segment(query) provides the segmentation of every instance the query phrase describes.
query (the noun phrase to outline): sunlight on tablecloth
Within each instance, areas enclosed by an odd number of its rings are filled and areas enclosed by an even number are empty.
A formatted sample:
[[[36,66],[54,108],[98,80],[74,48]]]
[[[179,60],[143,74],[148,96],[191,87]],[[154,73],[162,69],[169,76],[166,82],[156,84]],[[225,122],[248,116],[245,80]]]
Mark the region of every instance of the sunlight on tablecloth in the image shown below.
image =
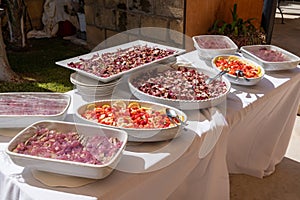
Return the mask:
[[[14,164],[9,157],[5,152],[6,146],[7,148],[7,143],[0,143],[0,160],[2,161],[0,167],[0,171],[5,174],[0,173],[0,181],[2,186],[0,188],[0,200],[14,199],[23,200],[39,200],[42,195],[43,200],[63,200],[68,199],[77,200],[96,200],[97,198],[82,195],[78,195],[67,193],[50,190],[40,188],[36,187],[26,184],[25,180],[23,179],[22,174],[24,168]]]

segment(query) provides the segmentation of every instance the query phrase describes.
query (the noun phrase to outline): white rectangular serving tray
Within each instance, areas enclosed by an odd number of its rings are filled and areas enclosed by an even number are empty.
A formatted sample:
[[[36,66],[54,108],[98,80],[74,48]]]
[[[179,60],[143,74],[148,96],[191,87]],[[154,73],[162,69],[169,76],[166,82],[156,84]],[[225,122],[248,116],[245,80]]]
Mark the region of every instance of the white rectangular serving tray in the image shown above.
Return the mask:
[[[0,128],[23,128],[35,122],[42,120],[64,120],[67,114],[67,111],[70,105],[71,101],[71,96],[67,94],[63,93],[40,92],[39,92],[12,92],[8,93],[1,93],[0,95],[0,99],[2,98],[6,98],[6,96],[20,98],[22,97],[22,101],[27,104],[32,104],[37,102],[28,101],[27,102],[26,97],[35,98],[49,98],[55,102],[55,100],[66,101],[66,105],[58,114],[52,115],[1,115],[0,113]],[[30,106],[34,106],[36,105],[32,105]],[[0,110],[2,106],[1,105]]]
[[[194,46],[196,49],[201,60],[207,60],[211,61],[215,56],[223,54],[235,54],[238,49],[238,47],[228,36],[220,35],[200,35],[196,36],[193,36],[192,39],[194,43]],[[229,45],[227,48],[210,48],[212,49],[207,48],[203,48],[198,44],[197,39],[201,39],[205,41],[214,41],[215,43],[222,42],[223,42]]]
[[[125,74],[129,73],[138,69],[148,66],[152,64],[181,54],[185,52],[185,49],[182,49],[173,47],[150,42],[141,40],[137,40],[135,41],[116,46],[89,53],[68,59],[60,61],[54,63],[58,65],[69,69],[74,70],[81,74],[100,81],[103,82],[109,82],[111,81],[119,78]],[[110,52],[111,53],[116,52],[117,50],[129,48],[138,45],[142,45],[140,46],[146,45],[150,47],[157,47],[164,50],[169,49],[175,51],[174,54],[171,55],[158,60],[153,61],[149,63],[144,64],[126,71],[121,72],[117,74],[107,77],[101,77],[96,75],[92,73],[90,73],[80,69],[70,67],[69,68],[68,63],[74,62],[72,63],[80,62],[80,59],[88,59],[92,57],[93,55],[97,54],[101,55],[101,54]]]
[[[296,68],[299,63],[300,63],[300,58],[297,56],[279,47],[272,45],[251,45],[247,46],[241,46],[240,50],[243,56],[256,62],[262,66],[266,71],[275,71],[292,69]],[[287,60],[289,61],[275,62],[269,62],[262,59],[250,52],[252,50],[257,50],[261,48],[267,48],[268,50],[272,50],[280,52],[289,59]]]
[[[18,133],[9,143],[6,149],[6,152],[15,164],[33,169],[60,174],[81,177],[95,179],[102,179],[108,176],[116,167],[118,163],[121,158],[123,151],[127,142],[127,133],[122,130],[84,124],[78,124],[70,122],[66,122],[50,120],[43,120],[45,121],[40,121],[29,126]],[[13,150],[19,142],[23,142],[33,135],[36,126],[42,126],[59,131],[64,132],[75,131],[81,135],[92,136],[101,134],[110,137],[115,137],[123,142],[119,150],[115,155],[108,163],[101,165],[89,164],[78,162],[54,159],[34,156],[17,153],[13,152]]]

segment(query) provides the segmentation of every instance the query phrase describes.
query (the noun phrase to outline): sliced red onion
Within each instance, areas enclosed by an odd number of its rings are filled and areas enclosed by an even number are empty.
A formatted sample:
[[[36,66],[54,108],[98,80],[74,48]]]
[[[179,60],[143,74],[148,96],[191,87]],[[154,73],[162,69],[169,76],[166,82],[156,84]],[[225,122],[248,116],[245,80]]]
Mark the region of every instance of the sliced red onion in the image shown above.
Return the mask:
[[[39,126],[38,126],[35,131],[34,135],[25,141],[18,143],[16,147],[13,151],[17,153],[41,157],[63,160],[79,162],[93,164],[101,165],[106,163],[110,161],[115,155],[122,145],[121,141],[114,137],[99,136],[99,135],[91,137],[90,138],[84,147],[78,140],[79,136],[77,132],[67,132],[65,133]]]

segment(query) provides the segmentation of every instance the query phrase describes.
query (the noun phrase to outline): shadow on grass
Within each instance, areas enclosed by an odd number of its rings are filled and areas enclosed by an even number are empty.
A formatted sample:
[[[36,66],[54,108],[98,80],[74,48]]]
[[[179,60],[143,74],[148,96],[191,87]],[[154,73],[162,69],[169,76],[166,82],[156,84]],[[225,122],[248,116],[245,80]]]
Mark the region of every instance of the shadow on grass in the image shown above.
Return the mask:
[[[56,65],[55,62],[61,60],[81,55],[89,52],[89,50],[84,47],[58,37],[54,38],[32,39],[28,41],[29,44],[27,48],[20,51],[7,50],[7,55],[11,68],[26,81],[23,83],[10,83],[0,82],[0,92],[22,92],[26,91],[33,92],[66,92],[73,89],[73,85],[70,81],[70,75],[74,71]]]

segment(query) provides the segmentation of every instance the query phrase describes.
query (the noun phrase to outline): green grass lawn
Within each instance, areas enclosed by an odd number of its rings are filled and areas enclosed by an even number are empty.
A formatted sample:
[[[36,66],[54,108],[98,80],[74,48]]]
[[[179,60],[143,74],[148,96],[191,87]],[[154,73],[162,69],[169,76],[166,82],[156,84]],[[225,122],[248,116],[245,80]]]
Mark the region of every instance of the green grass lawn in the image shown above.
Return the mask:
[[[7,55],[11,68],[26,80],[22,83],[14,83],[0,82],[0,92],[66,92],[73,89],[73,85],[70,81],[70,75],[73,71],[55,64],[55,62],[90,52],[85,48],[83,46],[77,45],[67,40],[60,38],[46,38],[42,39],[29,39],[29,46],[26,50],[16,51],[7,50]]]

